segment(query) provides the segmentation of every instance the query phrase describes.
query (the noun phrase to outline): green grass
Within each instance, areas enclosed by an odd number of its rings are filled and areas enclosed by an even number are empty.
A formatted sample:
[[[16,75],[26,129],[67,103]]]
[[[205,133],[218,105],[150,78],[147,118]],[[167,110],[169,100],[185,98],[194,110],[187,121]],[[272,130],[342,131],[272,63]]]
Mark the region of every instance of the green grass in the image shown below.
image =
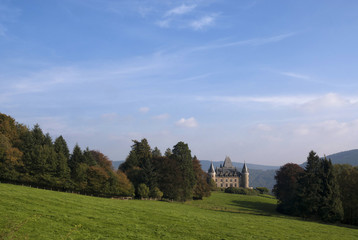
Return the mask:
[[[281,215],[274,211],[276,200],[268,196],[247,196],[214,192],[211,197],[201,201],[192,201],[185,203],[151,201],[106,199],[37,189],[0,183],[0,239],[304,239],[358,239],[358,229],[341,226],[330,225],[307,221]]]

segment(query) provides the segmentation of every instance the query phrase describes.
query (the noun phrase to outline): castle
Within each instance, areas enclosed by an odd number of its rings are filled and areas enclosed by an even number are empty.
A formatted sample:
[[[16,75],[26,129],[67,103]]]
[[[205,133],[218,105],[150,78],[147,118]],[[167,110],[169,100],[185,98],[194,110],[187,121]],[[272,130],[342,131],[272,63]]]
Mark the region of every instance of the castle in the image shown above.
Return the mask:
[[[237,187],[249,188],[249,173],[245,162],[244,164],[241,172],[238,171],[236,167],[233,166],[230,158],[226,157],[223,165],[220,164],[220,168],[216,167],[215,170],[212,162],[208,171],[208,176],[215,181],[217,187],[221,188],[234,187],[239,188]]]

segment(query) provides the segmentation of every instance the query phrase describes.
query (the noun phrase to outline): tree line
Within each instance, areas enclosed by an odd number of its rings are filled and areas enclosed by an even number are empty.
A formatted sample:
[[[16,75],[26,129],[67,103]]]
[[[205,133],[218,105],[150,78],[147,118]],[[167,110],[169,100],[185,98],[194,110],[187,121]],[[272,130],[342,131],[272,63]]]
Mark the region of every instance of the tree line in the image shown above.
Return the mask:
[[[64,138],[60,136],[53,141],[49,134],[44,134],[39,125],[35,125],[32,129],[18,123],[10,116],[0,113],[0,181],[55,189],[63,191],[73,191],[100,196],[136,196],[140,198],[154,197],[159,198],[163,197],[174,200],[183,201],[194,198],[199,199],[210,194],[210,189],[205,172],[201,168],[199,160],[191,156],[191,152],[187,144],[180,142],[174,146],[172,150],[168,148],[163,157],[157,146],[152,150],[145,138],[140,141],[134,140],[132,148],[126,160],[117,171],[113,169],[111,161],[103,153],[86,148],[82,150],[77,143],[71,153]]]
[[[152,151],[147,139],[143,139],[140,141],[134,140],[131,150],[124,163],[119,166],[119,170],[123,171],[128,177],[133,184],[136,190],[137,197],[158,197],[158,195],[168,199],[179,201],[183,201],[191,199],[201,199],[210,195],[210,187],[208,183],[207,174],[202,170],[200,162],[196,156],[192,157],[191,151],[186,143],[182,142],[178,142],[172,149],[168,148],[163,156],[160,151],[156,146]]]
[[[35,125],[32,129],[18,123],[12,118],[4,114],[0,114],[0,180],[7,182],[25,184],[33,186],[55,189],[65,191],[73,191],[101,196],[132,196],[134,193],[134,189],[131,183],[123,172],[113,170],[111,161],[105,155],[98,151],[88,149],[82,150],[77,143],[71,154],[64,138],[60,136],[53,141],[49,134],[44,134],[39,125]]]
[[[358,191],[357,187],[358,179],[358,168],[350,165],[333,165],[330,159],[325,158],[321,158],[312,150],[307,157],[307,164],[305,168],[293,163],[286,164],[277,171],[275,177],[276,183],[272,191],[278,199],[277,211],[287,214],[307,218],[318,219],[327,222],[340,222],[350,224],[358,225],[358,211],[357,207],[358,201]]]

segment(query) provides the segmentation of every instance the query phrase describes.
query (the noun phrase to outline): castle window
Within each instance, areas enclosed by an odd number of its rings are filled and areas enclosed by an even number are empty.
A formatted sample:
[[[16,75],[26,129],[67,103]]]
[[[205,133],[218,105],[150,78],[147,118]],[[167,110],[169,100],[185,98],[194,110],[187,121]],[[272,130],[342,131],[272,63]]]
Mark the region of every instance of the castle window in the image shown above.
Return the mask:
[[[233,180],[236,182],[237,180],[238,179]]]
[[[230,184],[230,187],[233,187],[233,184]]]
[[[230,182],[232,182],[232,179],[230,179]]]
[[[226,187],[228,187],[228,184],[226,184]]]
[[[223,179],[220,179],[221,182],[223,182]]]
[[[223,184],[221,184],[221,187],[223,187]]]
[[[226,179],[226,182],[228,182],[228,179]]]
[[[237,187],[237,184],[235,182],[235,187]]]

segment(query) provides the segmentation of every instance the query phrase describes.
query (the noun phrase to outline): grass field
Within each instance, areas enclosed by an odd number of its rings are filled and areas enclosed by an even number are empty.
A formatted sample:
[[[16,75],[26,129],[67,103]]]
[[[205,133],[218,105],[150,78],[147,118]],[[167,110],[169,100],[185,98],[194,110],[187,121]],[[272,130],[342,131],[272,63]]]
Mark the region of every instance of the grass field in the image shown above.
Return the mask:
[[[20,186],[5,184],[0,184],[0,239],[358,239],[358,229],[345,226],[338,226],[306,221],[282,215],[275,212],[275,199],[268,196],[246,196],[214,192],[211,197],[201,201],[192,201],[185,203],[151,201],[106,199],[59,192],[49,191]]]

